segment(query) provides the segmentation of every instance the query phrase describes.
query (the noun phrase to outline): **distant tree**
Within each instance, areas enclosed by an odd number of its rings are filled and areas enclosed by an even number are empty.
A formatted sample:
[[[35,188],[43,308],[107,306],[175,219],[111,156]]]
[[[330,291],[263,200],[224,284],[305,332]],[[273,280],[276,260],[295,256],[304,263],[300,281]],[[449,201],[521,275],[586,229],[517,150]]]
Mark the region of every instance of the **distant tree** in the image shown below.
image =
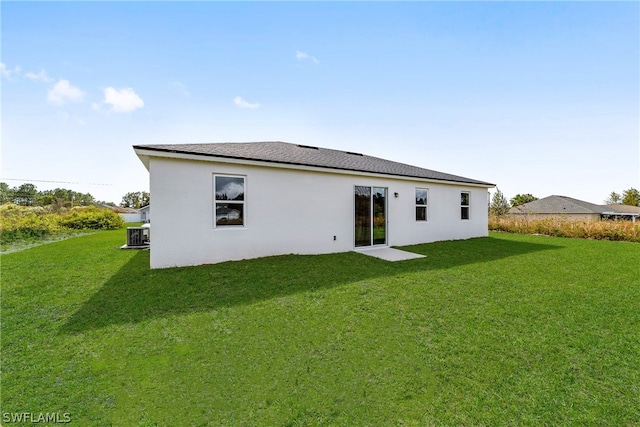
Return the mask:
[[[496,187],[496,192],[493,194],[490,206],[490,213],[495,216],[500,216],[505,214],[510,210],[510,206],[507,200],[502,192]]]
[[[539,199],[531,194],[527,193],[528,194],[518,194],[509,200],[512,207],[514,207],[527,203],[537,200]]]
[[[74,201],[74,206],[90,206],[95,204],[96,202],[95,198],[90,194],[88,193],[81,193],[73,192],[72,197],[73,203]]]
[[[90,206],[95,204],[96,202],[93,196],[89,193],[82,193],[67,189],[57,188],[53,190],[46,190],[38,193],[35,200],[35,204],[41,206],[47,206],[55,204],[57,208],[77,206]]]
[[[13,202],[15,195],[15,190],[14,188],[10,188],[8,184],[4,182],[0,182],[0,204],[3,204],[9,202]]]
[[[633,188],[624,191],[622,197],[622,204],[626,205],[635,206],[640,206],[640,193],[637,189]]]
[[[30,206],[34,205],[37,193],[37,189],[35,185],[28,183],[26,183],[19,186],[15,192],[14,201],[15,204],[26,206]]]
[[[150,195],[148,192],[141,191],[137,192],[129,192],[123,196],[120,206],[123,207],[138,209],[149,204],[150,202]]]
[[[605,204],[616,204],[621,203],[622,198],[621,195],[613,191],[613,193],[612,191],[606,200],[605,199]]]
[[[56,203],[56,199],[52,194],[48,194],[45,192],[39,192],[35,200],[35,204],[39,206],[46,206],[51,205]]]
[[[138,192],[127,192],[122,198],[122,200],[120,204],[121,207],[129,208],[133,208],[137,205],[139,205],[139,197]]]

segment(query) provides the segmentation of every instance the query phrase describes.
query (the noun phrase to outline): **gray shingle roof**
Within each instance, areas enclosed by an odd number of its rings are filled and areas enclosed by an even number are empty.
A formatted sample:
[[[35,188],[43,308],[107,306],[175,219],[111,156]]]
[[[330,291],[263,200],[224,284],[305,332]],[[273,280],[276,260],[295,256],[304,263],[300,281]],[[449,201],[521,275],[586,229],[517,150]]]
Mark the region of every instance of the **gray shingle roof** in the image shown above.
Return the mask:
[[[282,142],[255,142],[251,143],[219,143],[185,144],[137,145],[133,148],[162,152],[191,154],[224,158],[241,159],[295,165],[311,166],[342,170],[377,173],[391,175],[442,181],[473,184],[491,187],[495,185],[486,182],[427,169],[361,154],[330,149],[300,145]]]
[[[629,214],[640,214],[640,207],[627,205],[617,204],[609,204],[602,207],[604,207],[606,212],[626,213]]]
[[[598,205],[564,196],[553,195],[521,205],[510,209],[509,213],[521,214],[525,213],[534,214],[555,214],[559,213],[572,214],[585,214],[602,213],[608,210],[605,206]]]

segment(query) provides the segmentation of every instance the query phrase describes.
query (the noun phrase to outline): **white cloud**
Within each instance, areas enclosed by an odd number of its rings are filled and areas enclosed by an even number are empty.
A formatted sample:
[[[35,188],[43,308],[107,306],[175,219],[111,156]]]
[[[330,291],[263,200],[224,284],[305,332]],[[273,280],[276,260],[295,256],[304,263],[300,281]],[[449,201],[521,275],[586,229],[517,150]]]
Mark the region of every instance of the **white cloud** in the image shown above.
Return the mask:
[[[48,98],[49,102],[56,105],[63,105],[69,102],[73,102],[77,103],[82,102],[85,94],[78,88],[70,84],[68,80],[61,79],[48,91]]]
[[[20,73],[20,68],[21,67],[17,66],[12,69],[9,69],[6,65],[5,63],[0,63],[0,74],[1,74],[3,78],[10,79],[14,74],[17,75]]]
[[[131,112],[144,106],[144,102],[135,92],[132,88],[124,88],[118,89],[111,87],[107,87],[104,91],[104,95],[105,97],[103,102],[110,105],[113,112]],[[95,104],[92,108],[96,109]]]
[[[300,51],[296,51],[296,58],[298,61],[309,60],[310,60],[316,64],[319,64],[319,60],[314,56],[308,54],[308,53]]]
[[[233,101],[235,105],[239,108],[250,109],[255,109],[260,107],[260,103],[250,103],[246,101],[239,96],[236,96]]]
[[[49,82],[53,81],[53,79],[49,77],[46,73],[44,69],[41,69],[39,73],[27,72],[25,75],[25,77],[31,80],[38,81]]]

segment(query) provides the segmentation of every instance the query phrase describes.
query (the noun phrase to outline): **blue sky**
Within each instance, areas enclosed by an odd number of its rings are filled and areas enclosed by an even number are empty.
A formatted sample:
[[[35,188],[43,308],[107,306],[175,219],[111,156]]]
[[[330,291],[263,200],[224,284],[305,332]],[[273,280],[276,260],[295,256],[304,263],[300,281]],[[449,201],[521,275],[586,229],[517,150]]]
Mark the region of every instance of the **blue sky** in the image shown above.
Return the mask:
[[[638,2],[354,2],[235,2],[203,2],[25,3],[1,2],[2,179],[28,179],[42,189],[61,187],[90,193],[100,200],[119,202],[127,191],[148,190],[148,173],[131,148],[135,144],[268,141],[277,140],[357,152],[496,183],[508,198],[520,192],[543,197],[557,193],[601,204],[610,192],[640,186],[640,35]]]

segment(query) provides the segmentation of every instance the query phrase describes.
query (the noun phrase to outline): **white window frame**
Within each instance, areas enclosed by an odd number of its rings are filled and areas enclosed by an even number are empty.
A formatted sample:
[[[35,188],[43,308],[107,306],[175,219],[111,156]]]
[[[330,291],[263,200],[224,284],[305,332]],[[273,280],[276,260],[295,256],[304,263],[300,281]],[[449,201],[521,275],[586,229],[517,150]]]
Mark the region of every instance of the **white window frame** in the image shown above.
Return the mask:
[[[471,192],[469,191],[461,191],[460,208],[460,220],[465,221],[467,221],[471,219],[471,209],[470,211],[471,203]],[[462,194],[467,194],[468,204],[464,205],[462,202]],[[467,218],[463,218],[462,211],[463,207],[467,209]]]
[[[429,201],[429,189],[427,188],[420,187],[416,187],[414,193],[415,210],[414,211],[415,217],[415,221],[418,222],[428,222],[429,218],[429,211],[428,207]],[[424,190],[426,193],[426,197],[425,204],[418,204],[416,199],[415,194],[418,190]],[[425,218],[424,220],[420,219],[417,218],[417,208],[421,208],[419,207],[424,207],[425,209]]]
[[[247,179],[246,175],[241,175],[218,173],[214,173],[212,181],[213,186],[212,193],[213,204],[212,202],[213,211],[212,216],[214,229],[231,229],[246,228],[247,224]],[[231,178],[242,178],[243,180],[244,195],[243,200],[236,200],[224,201],[216,199],[216,177]],[[218,225],[216,216],[217,204],[243,204],[242,215],[242,224],[222,224]]]

